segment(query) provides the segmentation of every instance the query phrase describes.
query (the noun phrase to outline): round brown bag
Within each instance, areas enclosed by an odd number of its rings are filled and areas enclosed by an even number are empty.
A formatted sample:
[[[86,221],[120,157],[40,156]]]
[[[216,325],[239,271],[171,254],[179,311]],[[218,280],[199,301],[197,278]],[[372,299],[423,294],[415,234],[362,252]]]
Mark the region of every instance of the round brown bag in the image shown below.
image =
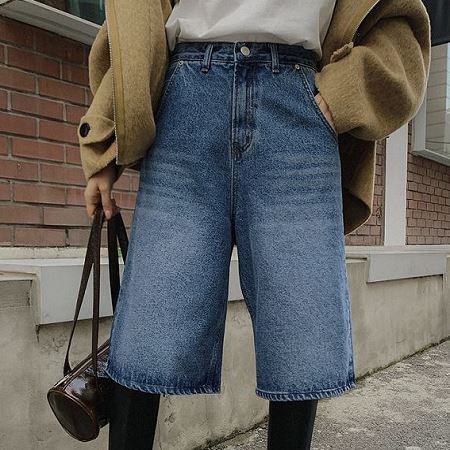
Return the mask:
[[[105,218],[103,210],[100,206],[96,209],[90,232],[72,328],[67,348],[63,371],[64,377],[55,384],[47,393],[47,398],[51,408],[59,422],[67,433],[75,439],[85,442],[95,439],[98,435],[101,427],[108,423],[108,402],[112,388],[112,381],[104,371],[107,362],[109,351],[109,339],[98,348],[100,281],[100,262],[101,232]],[[93,293],[92,340],[92,352],[72,369],[69,362],[69,351],[92,267],[94,267]],[[128,239],[125,226],[120,211],[107,221],[109,272],[112,306],[114,313],[119,293],[120,285],[118,251],[118,240],[120,245],[124,264],[128,247]]]

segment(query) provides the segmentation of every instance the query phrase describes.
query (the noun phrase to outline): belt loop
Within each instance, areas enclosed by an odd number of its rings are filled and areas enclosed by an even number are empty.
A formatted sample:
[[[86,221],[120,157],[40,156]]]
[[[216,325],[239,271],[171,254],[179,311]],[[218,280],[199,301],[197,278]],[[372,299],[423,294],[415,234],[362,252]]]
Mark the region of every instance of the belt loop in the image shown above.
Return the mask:
[[[209,68],[210,68],[211,56],[213,48],[213,44],[212,43],[208,43],[206,48],[203,60],[201,66],[201,71],[205,73],[208,72]]]
[[[271,53],[272,61],[272,72],[274,73],[278,73],[280,72],[279,63],[278,52],[278,48],[277,43],[270,42],[269,45]]]

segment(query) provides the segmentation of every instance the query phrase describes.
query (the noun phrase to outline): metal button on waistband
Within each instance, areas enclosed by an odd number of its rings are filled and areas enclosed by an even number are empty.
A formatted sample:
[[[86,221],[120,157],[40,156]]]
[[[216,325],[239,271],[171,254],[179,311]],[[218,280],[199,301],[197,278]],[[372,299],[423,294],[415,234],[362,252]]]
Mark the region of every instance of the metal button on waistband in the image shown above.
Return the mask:
[[[245,45],[240,48],[241,53],[245,56],[248,56],[250,53],[250,49],[246,46]]]

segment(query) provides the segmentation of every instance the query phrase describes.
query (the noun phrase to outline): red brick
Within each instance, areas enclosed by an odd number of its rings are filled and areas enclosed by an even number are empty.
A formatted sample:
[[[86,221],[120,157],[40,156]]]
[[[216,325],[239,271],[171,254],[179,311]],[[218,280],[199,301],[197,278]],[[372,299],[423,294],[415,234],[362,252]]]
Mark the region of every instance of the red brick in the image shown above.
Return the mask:
[[[85,106],[79,106],[66,104],[66,118],[67,122],[74,123],[78,125],[80,122],[81,117],[86,113],[87,109]]]
[[[11,200],[10,186],[9,182],[3,182],[0,182],[0,200],[8,201]]]
[[[5,66],[0,66],[0,86],[1,86],[21,91],[35,92],[35,78],[33,74],[30,74],[23,71]]]
[[[7,155],[8,153],[8,140],[6,136],[0,136],[0,155]]]
[[[48,117],[63,120],[63,103],[41,98],[37,96],[15,93],[11,93],[11,109],[43,117]]]
[[[418,229],[413,227],[413,222],[408,221],[407,231],[407,235],[411,235],[415,232],[418,236],[417,243],[439,244],[444,243],[450,243],[445,231],[450,225],[448,213],[442,209],[449,207],[445,205],[446,201],[446,194],[450,192],[450,186],[448,182],[450,179],[450,167],[441,164],[416,155],[408,154],[408,180],[414,178],[423,194],[418,199],[417,203],[408,202],[408,215],[414,217],[422,217],[417,222]],[[424,176],[421,178],[414,175],[414,172]]]
[[[71,246],[82,247],[86,247],[89,239],[89,228],[69,228],[68,233],[67,244]],[[107,242],[106,227],[103,227],[102,232],[102,236],[101,243],[102,247],[106,247],[108,245]]]
[[[85,204],[84,193],[84,189],[80,188],[71,187],[67,187],[66,189],[67,199],[67,201],[66,199],[68,205],[73,205],[84,206]]]
[[[38,135],[41,138],[58,141],[66,143],[71,143],[75,144],[79,142],[77,134],[77,126],[68,124],[63,122],[59,122],[46,120],[39,120],[39,131]]]
[[[121,213],[124,223],[126,227],[131,227],[133,218],[134,211],[122,210]]]
[[[8,65],[20,68],[31,72],[38,73],[58,78],[60,77],[60,62],[29,50],[19,48],[9,47],[8,50]]]
[[[85,91],[85,100],[84,104],[87,105],[91,105],[91,104],[93,100],[93,95],[91,91],[87,88]]]
[[[6,178],[26,180],[38,180],[38,165],[35,163],[12,160],[13,159],[0,159],[0,178]]]
[[[44,96],[56,98],[68,101],[75,103],[84,104],[85,100],[85,90],[83,87],[74,85],[66,82],[49,78],[38,76],[38,84],[39,94]]]
[[[35,247],[43,246],[47,247],[50,246],[65,246],[66,242],[66,235],[65,230],[59,229],[55,229],[31,227],[16,227],[15,232],[15,246],[37,246]]]
[[[36,120],[35,118],[23,116],[6,112],[0,111],[0,132],[5,132],[15,134],[31,136],[36,136],[37,129]]]
[[[0,246],[7,246],[12,245],[13,237],[13,228],[10,226],[3,226],[5,227],[0,227]]]
[[[35,29],[36,41],[36,50],[39,52],[49,56],[55,57],[64,61],[68,61],[73,63],[82,64],[84,60],[84,45],[76,41],[70,39],[42,29]]]
[[[135,191],[137,192],[139,188],[140,178],[140,173],[137,173],[137,175],[133,175],[136,173],[130,169],[125,169],[125,170],[123,173],[124,176],[127,171],[130,175],[131,187],[129,188],[131,191]]]
[[[0,109],[4,109],[4,110],[8,109],[8,91],[4,90],[0,90]]]
[[[83,61],[82,65],[84,66],[88,66],[89,53],[90,53],[91,46],[87,45],[84,45],[83,48],[84,51],[83,56]]]
[[[86,247],[88,242],[89,235],[90,229],[88,228],[84,228],[80,229],[76,228],[70,228],[69,230],[68,228],[68,233],[67,244],[71,246],[73,246]]]
[[[65,145],[41,141],[13,138],[12,141],[12,153],[14,156],[18,156],[26,158],[40,159],[41,160],[64,161],[64,146]]]
[[[114,189],[117,190],[123,190],[127,191],[130,190],[130,181],[133,178],[129,176],[130,171],[129,169],[125,169],[125,170],[119,178],[114,185]],[[131,190],[134,190],[132,186]],[[126,171],[127,172],[129,173],[127,175]]]
[[[37,224],[41,223],[41,207],[37,206],[33,206],[12,204],[4,204],[0,206],[0,215],[2,223],[17,224]]]
[[[29,183],[13,183],[14,200],[20,202],[40,203],[53,204],[58,204],[65,205],[65,188],[41,184]]]
[[[42,163],[40,164],[41,170],[41,181],[53,183],[59,183],[69,185],[77,185],[86,186],[86,181],[82,169],[79,167],[71,166],[53,165]]]
[[[66,162],[72,164],[76,164],[81,165],[80,149],[79,146],[71,146],[67,144],[65,145],[66,151]]]
[[[113,189],[113,196],[116,200],[117,205],[121,208],[126,209],[135,209],[136,203],[136,193],[126,192],[117,192]]]
[[[4,63],[5,61],[5,46],[1,44],[0,45],[0,62]]]
[[[419,201],[418,206],[418,208],[422,210],[426,210],[426,203],[422,201]]]
[[[75,207],[66,207],[60,208],[54,207],[44,207],[43,213],[44,221],[44,225],[53,225],[76,226],[82,225],[89,226],[90,224],[90,219],[85,208]]]
[[[411,190],[417,191],[418,187],[417,183],[415,182],[408,182],[407,185],[408,189]]]
[[[34,27],[28,25],[18,21],[8,18],[0,16],[0,35],[3,42],[9,42],[19,46],[24,46],[29,48],[33,48],[34,37],[33,33]]]
[[[71,64],[64,62],[62,65],[62,79],[67,81],[85,86],[89,86],[88,68],[78,65]]]

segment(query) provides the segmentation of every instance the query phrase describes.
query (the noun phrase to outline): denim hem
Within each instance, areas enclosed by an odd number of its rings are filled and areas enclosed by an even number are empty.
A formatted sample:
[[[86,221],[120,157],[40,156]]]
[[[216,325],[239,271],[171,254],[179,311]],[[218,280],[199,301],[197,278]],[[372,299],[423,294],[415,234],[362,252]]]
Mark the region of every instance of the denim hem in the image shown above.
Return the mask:
[[[114,382],[131,389],[139,390],[143,392],[155,393],[165,395],[180,395],[203,394],[217,394],[221,393],[221,385],[205,385],[194,387],[168,386],[164,385],[143,383],[117,376],[114,372],[109,369],[105,369],[105,371]]]
[[[339,395],[351,389],[356,387],[356,381],[351,381],[345,385],[334,388],[321,390],[317,391],[301,392],[273,392],[267,391],[257,388],[255,390],[256,395],[262,398],[269,400],[275,400],[279,401],[288,400],[302,400],[319,399],[331,397]]]

